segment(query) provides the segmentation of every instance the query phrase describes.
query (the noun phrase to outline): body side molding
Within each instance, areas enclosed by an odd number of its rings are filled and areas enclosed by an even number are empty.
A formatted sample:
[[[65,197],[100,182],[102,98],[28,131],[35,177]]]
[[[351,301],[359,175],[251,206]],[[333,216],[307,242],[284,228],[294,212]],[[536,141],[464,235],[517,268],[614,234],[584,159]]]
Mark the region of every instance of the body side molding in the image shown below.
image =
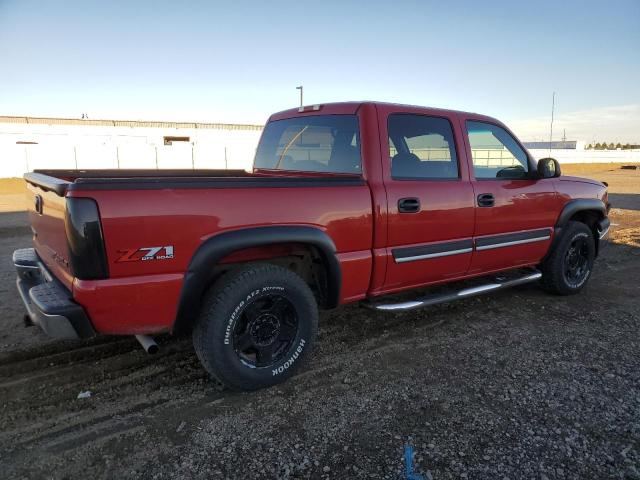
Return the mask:
[[[504,234],[480,237],[475,240],[475,250],[480,251],[529,243],[548,240],[551,236],[551,229],[546,228],[544,229],[540,229],[521,232],[516,232]]]
[[[175,322],[172,331],[179,331],[190,324],[195,318],[201,305],[201,297],[213,280],[213,267],[224,257],[236,251],[249,248],[285,243],[298,243],[310,245],[316,248],[322,256],[328,275],[327,308],[332,308],[338,306],[341,287],[341,274],[340,265],[336,255],[336,248],[334,243],[328,235],[317,228],[306,226],[264,226],[231,231],[218,234],[205,241],[196,251],[192,258],[186,271],[182,288]]]
[[[402,263],[415,261],[425,259],[436,258],[440,257],[472,252],[473,248],[473,240],[470,238],[468,239],[422,245],[411,247],[396,248],[392,249],[392,253],[395,263]]]

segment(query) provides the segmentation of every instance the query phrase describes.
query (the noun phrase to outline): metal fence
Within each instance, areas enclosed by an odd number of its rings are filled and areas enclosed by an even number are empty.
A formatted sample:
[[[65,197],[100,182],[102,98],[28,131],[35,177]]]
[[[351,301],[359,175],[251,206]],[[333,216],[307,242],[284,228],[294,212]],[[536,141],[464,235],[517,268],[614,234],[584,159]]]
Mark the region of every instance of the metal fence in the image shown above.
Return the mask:
[[[19,177],[25,172],[37,169],[250,169],[255,151],[255,145],[182,145],[158,146],[145,144],[135,145],[73,145],[53,146],[52,145],[8,145],[0,146],[0,178]]]

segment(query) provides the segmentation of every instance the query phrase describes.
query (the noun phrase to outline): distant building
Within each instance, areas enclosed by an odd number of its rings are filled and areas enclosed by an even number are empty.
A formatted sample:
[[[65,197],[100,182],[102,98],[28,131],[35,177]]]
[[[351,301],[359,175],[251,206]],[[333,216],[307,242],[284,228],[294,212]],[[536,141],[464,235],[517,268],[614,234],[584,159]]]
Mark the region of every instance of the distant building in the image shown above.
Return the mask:
[[[568,141],[565,140],[561,141],[541,141],[523,142],[523,145],[528,149],[543,149],[566,150],[573,150],[578,149],[579,145],[582,144],[582,148],[584,148],[584,142],[572,141]]]
[[[10,116],[0,116],[0,177],[21,176],[25,171],[50,168],[84,169],[103,168],[215,168],[251,169],[254,154],[263,126],[247,124],[145,121],[102,120],[90,119],[86,116],[82,119],[41,118]]]

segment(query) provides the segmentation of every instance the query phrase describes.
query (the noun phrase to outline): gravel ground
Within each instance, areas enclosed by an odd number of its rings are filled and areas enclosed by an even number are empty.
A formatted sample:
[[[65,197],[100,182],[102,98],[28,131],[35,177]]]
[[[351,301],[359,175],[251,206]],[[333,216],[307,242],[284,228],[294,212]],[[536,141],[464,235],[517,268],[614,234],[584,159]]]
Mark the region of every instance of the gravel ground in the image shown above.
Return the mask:
[[[0,213],[0,464],[3,478],[233,478],[406,478],[403,456],[405,445],[414,446],[414,470],[425,479],[640,479],[640,171],[590,171],[590,175],[609,182],[614,205],[612,243],[599,259],[588,287],[577,297],[553,297],[531,285],[421,311],[394,315],[375,313],[353,306],[323,314],[317,347],[308,368],[281,386],[253,393],[220,393],[206,377],[193,352],[189,338],[160,338],[161,353],[148,357],[132,338],[101,338],[86,342],[48,340],[39,330],[21,326],[22,308],[15,290],[11,251],[29,244],[29,230],[23,213]],[[90,398],[76,398],[83,390],[92,392]]]

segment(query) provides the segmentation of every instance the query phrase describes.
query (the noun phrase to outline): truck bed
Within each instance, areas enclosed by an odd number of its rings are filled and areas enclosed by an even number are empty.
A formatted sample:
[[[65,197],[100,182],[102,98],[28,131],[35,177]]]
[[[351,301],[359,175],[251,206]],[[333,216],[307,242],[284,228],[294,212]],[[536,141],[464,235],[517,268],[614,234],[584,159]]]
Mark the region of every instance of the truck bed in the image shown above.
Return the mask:
[[[222,188],[283,187],[299,186],[304,187],[340,185],[364,185],[362,178],[356,175],[316,174],[311,176],[303,174],[291,176],[291,172],[273,174],[261,173],[250,173],[243,170],[212,170],[38,170],[25,174],[24,178],[27,182],[44,190],[53,192],[62,197],[67,191],[120,190],[141,190],[175,188]]]
[[[149,332],[167,331],[174,321],[182,282],[194,254],[204,241],[225,231],[271,225],[312,226],[325,232],[332,240],[345,277],[359,279],[345,284],[341,292],[344,299],[361,298],[368,287],[372,258],[373,224],[370,188],[361,177],[349,175],[299,175],[258,172],[206,170],[170,171],[91,171],[47,170],[25,174],[31,196],[29,214],[34,233],[34,248],[49,270],[72,294],[73,298],[88,309],[95,326],[99,332],[134,331],[146,322]],[[108,268],[108,278],[95,280],[77,279],[69,263],[67,203],[74,198],[94,200],[98,209]],[[128,255],[140,248],[168,247],[173,253],[170,258],[154,261],[129,261]]]

